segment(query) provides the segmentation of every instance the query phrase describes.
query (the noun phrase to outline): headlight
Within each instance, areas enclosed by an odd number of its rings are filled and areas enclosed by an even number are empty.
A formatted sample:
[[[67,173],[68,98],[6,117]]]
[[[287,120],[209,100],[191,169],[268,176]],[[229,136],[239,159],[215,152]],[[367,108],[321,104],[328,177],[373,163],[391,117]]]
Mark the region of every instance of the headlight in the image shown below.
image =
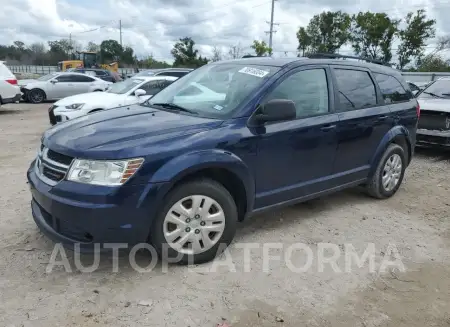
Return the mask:
[[[67,109],[78,110],[82,108],[84,104],[85,103],[75,103],[77,104],[74,104],[70,105],[64,107]]]
[[[143,157],[137,159],[109,161],[97,161],[91,160],[75,159],[71,166],[67,176],[67,179],[71,181],[89,184],[109,186],[115,186],[123,184],[134,175],[141,166],[144,161]]]

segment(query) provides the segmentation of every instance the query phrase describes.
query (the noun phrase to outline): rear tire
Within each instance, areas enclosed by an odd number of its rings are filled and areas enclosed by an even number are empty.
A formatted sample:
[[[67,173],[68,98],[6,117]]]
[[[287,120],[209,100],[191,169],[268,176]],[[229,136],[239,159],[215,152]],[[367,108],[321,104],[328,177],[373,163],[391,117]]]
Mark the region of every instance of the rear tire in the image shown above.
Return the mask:
[[[376,170],[371,179],[367,182],[366,189],[368,194],[374,198],[383,199],[388,198],[395,194],[399,188],[403,180],[406,167],[407,167],[407,157],[403,148],[396,144],[390,144],[385,151],[377,166]]]
[[[43,103],[46,99],[46,95],[44,91],[40,89],[33,89],[28,92],[28,101],[31,103],[36,104]]]
[[[182,184],[174,189],[166,196],[162,207],[155,218],[150,234],[150,240],[160,258],[181,264],[201,264],[212,260],[226,248],[232,241],[235,235],[238,212],[233,198],[226,188],[216,181],[208,179],[201,179]]]

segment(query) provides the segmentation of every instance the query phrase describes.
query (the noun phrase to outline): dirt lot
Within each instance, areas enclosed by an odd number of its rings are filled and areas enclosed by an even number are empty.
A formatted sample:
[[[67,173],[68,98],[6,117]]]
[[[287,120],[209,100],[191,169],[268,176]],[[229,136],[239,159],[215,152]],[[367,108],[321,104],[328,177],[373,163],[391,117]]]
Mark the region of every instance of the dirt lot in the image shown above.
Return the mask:
[[[48,127],[47,105],[8,105],[0,110],[0,166],[3,170],[0,198],[0,326],[176,326],[215,326],[225,318],[232,327],[273,326],[359,326],[363,327],[382,326],[403,327],[450,326],[450,191],[450,155],[428,151],[419,151],[409,168],[403,185],[395,197],[384,201],[376,201],[352,190],[256,217],[242,224],[229,254],[235,269],[222,265],[214,272],[204,272],[223,261],[192,268],[171,265],[166,272],[159,264],[151,272],[141,273],[132,269],[125,255],[119,262],[119,271],[114,273],[111,257],[101,257],[100,268],[91,273],[80,273],[74,266],[73,256],[69,255],[72,273],[57,266],[50,274],[46,270],[54,245],[40,234],[32,220],[29,205],[30,197],[25,178],[26,169],[35,155],[42,132]],[[370,243],[376,248],[376,271],[371,273],[368,262],[361,267],[355,265],[347,272],[342,258],[337,262],[341,272],[332,271],[330,264],[320,273],[317,263],[320,244],[328,242],[346,248],[344,244],[351,243],[361,255]],[[282,260],[271,259],[266,270],[262,244],[280,242],[286,246],[296,243],[306,243],[315,255],[312,268],[305,272],[295,272]],[[406,271],[402,272],[391,267],[384,273],[377,273],[390,243],[398,250]],[[243,243],[256,243],[261,246],[252,252],[249,273],[244,266],[245,253],[238,245]],[[141,266],[148,264],[151,257],[141,253],[137,259]],[[301,267],[306,257],[299,254],[291,260]],[[286,250],[270,250],[271,256],[284,255]],[[82,260],[88,266],[90,258],[86,257]]]

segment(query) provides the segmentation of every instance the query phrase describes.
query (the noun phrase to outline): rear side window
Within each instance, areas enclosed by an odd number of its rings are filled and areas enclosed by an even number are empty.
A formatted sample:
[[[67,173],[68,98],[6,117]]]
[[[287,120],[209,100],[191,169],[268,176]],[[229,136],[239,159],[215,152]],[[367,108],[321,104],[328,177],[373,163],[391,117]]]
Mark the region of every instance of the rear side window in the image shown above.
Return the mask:
[[[409,93],[408,93],[396,78],[392,76],[378,73],[375,73],[374,75],[383,96],[385,103],[393,103],[400,102],[409,101],[410,97]]]
[[[362,71],[346,69],[333,69],[336,77],[339,96],[340,104],[340,109],[343,111],[347,111],[365,108],[375,106],[377,102],[375,86],[368,72]]]

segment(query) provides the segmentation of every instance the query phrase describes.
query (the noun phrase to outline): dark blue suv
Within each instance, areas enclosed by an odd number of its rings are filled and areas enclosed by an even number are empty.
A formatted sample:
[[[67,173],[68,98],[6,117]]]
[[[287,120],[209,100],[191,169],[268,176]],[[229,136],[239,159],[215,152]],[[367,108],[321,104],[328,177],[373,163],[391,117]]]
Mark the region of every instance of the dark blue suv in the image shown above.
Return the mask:
[[[96,244],[150,242],[161,256],[167,248],[167,255],[184,263],[210,261],[233,239],[237,222],[258,212],[303,201],[354,186],[362,186],[375,198],[388,198],[398,190],[414,150],[419,107],[406,82],[398,71],[382,65],[351,60],[298,58],[249,58],[207,64],[175,82],[143,104],[103,111],[63,123],[45,131],[37,158],[32,163],[27,174],[32,194],[32,211],[35,222],[48,237],[67,246],[79,243],[82,249],[89,250]]]

